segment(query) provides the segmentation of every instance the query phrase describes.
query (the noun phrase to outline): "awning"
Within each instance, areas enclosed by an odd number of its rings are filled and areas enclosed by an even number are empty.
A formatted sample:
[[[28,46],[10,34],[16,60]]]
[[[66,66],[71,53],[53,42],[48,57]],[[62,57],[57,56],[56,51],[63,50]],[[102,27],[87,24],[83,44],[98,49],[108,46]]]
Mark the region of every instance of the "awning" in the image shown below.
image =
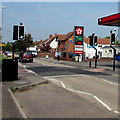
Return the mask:
[[[120,13],[116,13],[118,14],[115,14],[101,18],[98,19],[98,25],[112,26],[120,26]]]

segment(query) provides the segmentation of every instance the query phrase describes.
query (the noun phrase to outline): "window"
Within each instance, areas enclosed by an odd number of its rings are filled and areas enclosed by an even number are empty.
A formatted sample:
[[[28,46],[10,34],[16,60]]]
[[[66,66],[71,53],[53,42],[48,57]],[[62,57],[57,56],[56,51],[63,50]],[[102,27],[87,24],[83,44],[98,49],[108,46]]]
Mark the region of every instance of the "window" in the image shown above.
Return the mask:
[[[112,54],[112,50],[109,50],[109,53]]]
[[[98,47],[102,47],[102,45],[98,45]]]
[[[73,54],[74,53],[69,52],[68,54],[69,58],[72,58]]]
[[[63,57],[66,57],[66,52],[63,52]]]

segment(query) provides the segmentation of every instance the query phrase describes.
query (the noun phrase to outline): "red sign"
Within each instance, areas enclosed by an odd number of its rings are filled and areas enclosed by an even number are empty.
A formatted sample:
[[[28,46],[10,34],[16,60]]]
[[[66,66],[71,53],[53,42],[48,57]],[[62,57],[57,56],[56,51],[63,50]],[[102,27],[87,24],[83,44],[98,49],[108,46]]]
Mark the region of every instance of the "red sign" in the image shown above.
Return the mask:
[[[82,35],[83,33],[83,29],[81,27],[77,27],[79,28],[76,28],[76,35]]]
[[[118,14],[115,14],[101,18],[98,19],[98,25],[107,25],[114,26],[112,25],[116,26],[120,26],[119,24],[120,18],[120,13],[116,13]],[[110,25],[110,23],[111,23],[111,24]]]
[[[75,51],[75,54],[83,54],[83,51]]]
[[[83,45],[83,42],[76,42],[76,45]]]

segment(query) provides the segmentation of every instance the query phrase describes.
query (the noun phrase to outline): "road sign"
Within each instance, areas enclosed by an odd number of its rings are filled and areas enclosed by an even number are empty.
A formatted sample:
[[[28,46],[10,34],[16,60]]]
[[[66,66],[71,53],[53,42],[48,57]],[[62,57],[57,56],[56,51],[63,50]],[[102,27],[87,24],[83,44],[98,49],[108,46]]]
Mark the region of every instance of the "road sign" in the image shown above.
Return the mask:
[[[83,51],[83,45],[75,45],[74,50],[77,51]]]
[[[75,51],[75,54],[83,54],[83,51]]]
[[[81,45],[75,45],[75,48],[83,48],[83,46]]]
[[[83,54],[83,47],[84,33],[84,27],[80,26],[75,26],[74,29],[74,35],[75,43],[74,50],[76,54]]]
[[[83,48],[75,48],[75,51],[83,51]]]
[[[84,31],[84,27],[79,26],[75,26],[75,30],[74,33],[75,31],[75,36],[83,36]]]

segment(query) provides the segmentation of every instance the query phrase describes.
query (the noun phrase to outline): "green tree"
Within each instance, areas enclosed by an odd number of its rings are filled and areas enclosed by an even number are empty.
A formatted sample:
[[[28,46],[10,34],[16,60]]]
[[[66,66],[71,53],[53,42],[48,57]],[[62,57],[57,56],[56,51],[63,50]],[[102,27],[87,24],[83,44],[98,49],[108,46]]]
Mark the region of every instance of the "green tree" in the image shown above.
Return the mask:
[[[110,36],[107,36],[103,39],[110,39]]]
[[[120,45],[120,41],[117,40],[115,44],[116,45]]]
[[[33,42],[33,38],[32,38],[31,34],[25,34],[25,39],[23,40],[17,40],[15,43],[15,51],[25,51],[27,47],[31,46]]]
[[[3,48],[4,51],[12,51],[12,44],[9,42],[7,42],[7,43]]]

